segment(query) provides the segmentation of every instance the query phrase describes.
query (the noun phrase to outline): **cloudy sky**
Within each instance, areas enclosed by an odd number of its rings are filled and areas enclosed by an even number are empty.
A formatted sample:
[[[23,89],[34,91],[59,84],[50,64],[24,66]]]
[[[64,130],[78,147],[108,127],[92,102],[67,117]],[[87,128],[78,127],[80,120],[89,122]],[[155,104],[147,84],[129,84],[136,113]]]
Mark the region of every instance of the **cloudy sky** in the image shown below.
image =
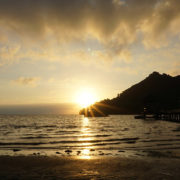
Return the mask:
[[[60,103],[70,103],[75,101],[76,94],[82,91],[82,89],[91,89],[96,93],[97,100],[115,97],[120,92],[143,79],[149,74],[156,70],[162,73],[167,73],[174,76],[180,74],[180,0],[0,0],[0,100],[0,104],[27,104]]]

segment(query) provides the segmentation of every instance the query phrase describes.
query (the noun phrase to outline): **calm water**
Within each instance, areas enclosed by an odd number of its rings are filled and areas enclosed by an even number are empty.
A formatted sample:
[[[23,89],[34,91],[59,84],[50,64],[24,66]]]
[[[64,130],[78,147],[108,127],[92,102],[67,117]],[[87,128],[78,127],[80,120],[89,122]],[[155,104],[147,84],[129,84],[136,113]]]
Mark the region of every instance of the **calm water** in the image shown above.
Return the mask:
[[[148,120],[137,120],[132,116],[115,116],[92,118],[84,118],[83,116],[75,115],[20,115],[0,115],[0,155],[27,155],[31,154],[36,155],[58,155],[56,156],[74,155],[86,158],[94,156],[117,156],[115,155],[132,156],[158,155],[157,153],[179,157],[180,153],[180,124],[176,123],[162,121]]]

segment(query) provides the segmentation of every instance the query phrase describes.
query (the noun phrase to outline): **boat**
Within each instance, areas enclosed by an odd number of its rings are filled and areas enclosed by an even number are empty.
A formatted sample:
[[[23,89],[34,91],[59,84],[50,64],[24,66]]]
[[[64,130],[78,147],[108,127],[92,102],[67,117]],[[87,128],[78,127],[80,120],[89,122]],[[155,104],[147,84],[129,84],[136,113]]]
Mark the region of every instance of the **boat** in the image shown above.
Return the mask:
[[[136,119],[145,119],[145,116],[143,115],[137,115],[133,117]]]

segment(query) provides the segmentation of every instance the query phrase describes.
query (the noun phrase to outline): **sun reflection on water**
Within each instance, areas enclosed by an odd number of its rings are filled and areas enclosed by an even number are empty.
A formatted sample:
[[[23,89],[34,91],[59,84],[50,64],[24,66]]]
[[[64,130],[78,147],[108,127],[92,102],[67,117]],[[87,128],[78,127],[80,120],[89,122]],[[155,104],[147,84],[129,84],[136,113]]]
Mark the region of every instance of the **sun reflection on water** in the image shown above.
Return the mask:
[[[86,148],[86,149],[83,150],[82,153],[81,159],[91,159],[90,152],[90,150]]]
[[[84,117],[82,123],[83,123],[83,127],[86,126],[90,125],[89,124],[89,119],[86,117]]]
[[[90,127],[90,122],[88,118],[86,117],[85,116],[82,120],[81,136],[78,140],[80,141],[78,142],[82,142],[83,149],[81,153],[81,156],[78,157],[81,159],[91,159],[90,152],[90,148],[92,145],[91,140],[93,140]]]

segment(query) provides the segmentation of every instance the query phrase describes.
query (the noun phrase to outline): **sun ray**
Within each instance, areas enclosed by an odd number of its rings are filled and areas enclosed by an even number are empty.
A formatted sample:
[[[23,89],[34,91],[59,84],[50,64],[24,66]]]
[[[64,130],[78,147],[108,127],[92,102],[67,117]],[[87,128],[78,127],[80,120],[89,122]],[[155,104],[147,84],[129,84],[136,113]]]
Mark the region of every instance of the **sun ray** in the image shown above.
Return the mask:
[[[102,111],[97,108],[98,107],[93,106],[94,109],[103,116],[105,116],[105,115]]]

